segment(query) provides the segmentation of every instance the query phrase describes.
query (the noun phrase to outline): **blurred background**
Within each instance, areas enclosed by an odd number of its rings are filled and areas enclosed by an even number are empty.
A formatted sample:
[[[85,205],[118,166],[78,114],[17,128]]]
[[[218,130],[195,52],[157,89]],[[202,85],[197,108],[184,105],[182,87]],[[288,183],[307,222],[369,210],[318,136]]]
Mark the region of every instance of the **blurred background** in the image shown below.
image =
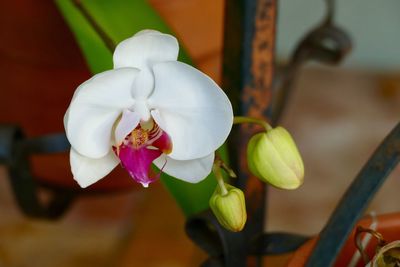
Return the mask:
[[[293,134],[303,156],[306,172],[304,185],[296,191],[285,191],[269,188],[266,229],[287,231],[313,235],[321,230],[338,201],[357,173],[379,143],[400,119],[400,15],[400,1],[388,0],[384,4],[371,0],[338,0],[336,22],[350,33],[355,48],[342,66],[334,68],[311,64],[302,69],[297,80],[289,106],[281,123]],[[198,265],[207,257],[184,235],[184,215],[162,183],[155,183],[147,190],[136,185],[120,170],[92,188],[93,194],[78,199],[63,217],[56,221],[29,219],[20,212],[14,200],[5,166],[0,166],[0,266],[13,267],[38,266],[44,267],[117,266],[181,267]],[[2,83],[0,91],[0,123],[11,123],[20,125],[28,136],[36,136],[63,131],[62,118],[76,87],[92,75],[74,38],[54,1],[17,0],[19,1],[0,1],[0,76]],[[222,0],[149,0],[148,2],[171,28],[198,68],[220,83],[224,5]],[[324,12],[323,0],[292,1],[280,0],[277,30],[277,62],[284,65],[299,39],[322,20]],[[61,186],[76,187],[70,173],[67,154],[32,157],[32,166],[35,174],[44,183],[55,183]],[[379,213],[399,211],[400,168],[398,166],[370,205],[370,210]],[[272,266],[285,266],[282,258]],[[46,190],[40,193],[46,197]]]

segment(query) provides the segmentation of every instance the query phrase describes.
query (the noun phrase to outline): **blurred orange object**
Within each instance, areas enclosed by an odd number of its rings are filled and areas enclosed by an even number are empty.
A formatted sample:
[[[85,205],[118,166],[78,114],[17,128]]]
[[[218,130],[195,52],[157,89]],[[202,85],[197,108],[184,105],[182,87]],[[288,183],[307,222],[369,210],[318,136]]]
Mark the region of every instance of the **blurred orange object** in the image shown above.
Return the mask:
[[[2,84],[0,102],[0,123],[7,123],[19,125],[28,137],[64,131],[63,122],[63,116],[75,89],[81,82],[87,80],[91,75],[69,29],[52,1],[20,0],[22,1],[0,1],[0,10],[0,68]],[[68,154],[56,155],[42,155],[33,157],[32,164],[34,175],[40,178],[40,182],[59,187],[80,188],[72,178],[69,165]],[[111,191],[130,188],[136,185],[123,170],[119,168],[110,176],[89,188],[95,191]]]
[[[223,36],[224,0],[171,0],[167,1],[161,0],[151,0],[149,1],[161,16],[183,42],[183,45],[190,55],[197,67],[208,75],[218,83],[220,82],[221,78],[222,50]]]
[[[2,84],[0,106],[0,123],[9,123],[19,125],[28,137],[64,131],[63,124],[63,117],[73,93],[76,87],[91,76],[72,34],[52,1],[19,0],[21,1],[1,1],[0,7],[0,69]],[[218,82],[220,78],[220,68],[222,41],[223,1],[202,1],[198,0],[184,1],[175,0],[166,2],[157,0],[149,1],[183,41],[184,45],[198,67]],[[80,188],[71,177],[68,156],[65,152],[59,155],[37,155],[32,158],[32,165],[34,176],[39,177],[39,181],[51,186],[74,188]],[[112,191],[137,187],[122,168],[116,168],[111,175],[90,187],[91,191]]]
[[[376,220],[377,224],[377,232],[381,233],[384,238],[388,243],[400,239],[400,233],[399,229],[400,225],[400,213],[392,213],[377,216]],[[305,265],[317,241],[317,236],[307,242],[296,251],[286,267],[301,267]],[[347,266],[354,255],[357,251],[354,240],[355,231],[353,230],[338,257],[334,266],[338,267]],[[376,239],[372,238],[369,243],[366,249],[367,254],[372,258],[375,252],[376,245],[377,245]],[[372,217],[366,217],[356,224],[366,228],[370,228],[373,221]],[[365,265],[360,258],[356,266],[360,267]]]

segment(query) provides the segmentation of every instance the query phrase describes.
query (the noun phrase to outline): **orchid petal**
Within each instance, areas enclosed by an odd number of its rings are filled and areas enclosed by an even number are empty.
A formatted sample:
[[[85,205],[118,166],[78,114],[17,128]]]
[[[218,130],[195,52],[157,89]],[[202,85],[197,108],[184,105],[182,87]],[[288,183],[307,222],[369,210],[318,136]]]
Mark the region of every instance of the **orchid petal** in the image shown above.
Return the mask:
[[[179,50],[179,46],[176,38],[171,35],[152,30],[144,30],[139,32],[132,37],[125,40],[118,44],[113,55],[114,68],[129,67],[133,67],[141,69],[150,66],[155,62],[166,61],[173,61],[177,60]]]
[[[107,155],[110,150],[110,144],[113,125],[124,109],[131,107],[135,103],[131,95],[131,88],[138,70],[131,68],[124,68],[122,69],[107,71],[96,75],[91,79],[79,86],[75,93],[72,101],[64,118],[65,128],[68,139],[75,150],[85,156],[92,158],[101,158]]]
[[[154,88],[154,77],[152,72],[151,69],[147,68],[142,68],[138,76],[135,81],[135,83],[132,89],[132,94],[135,99],[141,99],[143,100],[147,98],[152,92]]]
[[[92,159],[84,156],[80,154],[73,149],[71,149],[70,154],[70,158],[71,170],[75,180],[76,180],[81,187],[86,187],[96,182],[108,174],[118,165],[119,161],[115,154],[111,151],[105,156],[99,159]]]
[[[189,65],[179,62],[164,62],[153,65],[153,69],[155,80],[155,88],[153,93],[148,100],[149,108],[157,111],[152,113],[153,118],[162,129],[168,133],[172,140],[173,148],[169,157],[178,160],[186,160],[204,157],[215,151],[226,139],[231,129],[233,121],[233,113],[231,103],[225,94],[214,81],[204,74]]]
[[[116,146],[120,145],[127,135],[134,130],[139,123],[140,121],[140,117],[138,113],[130,111],[131,110],[124,110],[121,117],[120,121],[119,121],[115,130],[115,140]]]
[[[159,169],[163,168],[163,172],[164,172],[180,180],[187,181],[185,182],[195,183],[199,182],[209,175],[211,171],[214,160],[214,153],[202,158],[191,160],[175,160],[171,158],[164,154],[155,160],[154,163]]]
[[[153,146],[157,148],[161,151],[166,154],[168,154],[171,152],[173,145],[169,136],[166,132],[162,131],[161,135],[155,140],[152,142],[151,146]]]

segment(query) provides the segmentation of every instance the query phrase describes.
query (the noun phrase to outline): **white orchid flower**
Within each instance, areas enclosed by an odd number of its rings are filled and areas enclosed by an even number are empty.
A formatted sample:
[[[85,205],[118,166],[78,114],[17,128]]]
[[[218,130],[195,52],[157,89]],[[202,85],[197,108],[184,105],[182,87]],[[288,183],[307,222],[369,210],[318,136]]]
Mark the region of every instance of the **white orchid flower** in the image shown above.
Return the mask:
[[[214,151],[224,143],[231,129],[233,121],[233,113],[230,101],[218,85],[207,76],[189,65],[177,61],[179,46],[175,37],[152,30],[144,30],[118,44],[113,56],[114,69],[96,75],[78,87],[64,118],[64,123],[67,137],[71,145],[70,158],[71,168],[74,178],[81,187],[89,186],[105,176],[120,163],[129,173],[133,179],[145,187],[159,177],[151,171],[152,162],[164,172],[181,180],[193,183],[199,182],[210,173],[214,159]]]

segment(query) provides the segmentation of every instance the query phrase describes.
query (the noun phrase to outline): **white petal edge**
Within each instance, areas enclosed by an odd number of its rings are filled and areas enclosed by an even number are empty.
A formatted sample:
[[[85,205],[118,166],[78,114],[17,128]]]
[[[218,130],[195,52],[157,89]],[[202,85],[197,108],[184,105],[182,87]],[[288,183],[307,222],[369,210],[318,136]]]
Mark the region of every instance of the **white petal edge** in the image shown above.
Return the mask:
[[[166,61],[172,61],[177,60],[179,49],[178,42],[174,36],[168,34],[164,34],[153,30],[144,30],[137,33],[133,36],[119,43],[115,50],[113,57],[114,68],[131,67],[142,69],[151,65],[155,62]]]
[[[124,110],[122,114],[121,118],[116,127],[115,132],[115,145],[118,145],[122,143],[126,136],[134,130],[139,123],[140,121],[140,117],[138,113],[130,111],[131,110]]]
[[[178,160],[187,160],[205,157],[213,152],[224,143],[231,130],[233,122],[233,112],[231,104],[228,98],[222,90],[211,78],[194,68],[184,63],[176,62],[166,62],[155,64],[153,68],[155,80],[155,88],[153,93],[148,100],[149,109],[155,110],[152,114],[154,119],[161,128],[168,133],[172,140],[173,145],[173,149],[169,157]]]
[[[81,187],[84,188],[98,181],[107,175],[119,164],[119,160],[111,150],[106,156],[99,159],[93,159],[83,156],[77,152],[73,148],[70,151],[70,158],[71,170],[74,178]]]
[[[201,181],[209,175],[212,169],[215,154],[213,153],[202,158],[190,160],[175,160],[171,158],[164,154],[162,155],[153,162],[160,170],[164,165],[163,172],[180,180],[191,183],[197,183]],[[165,160],[167,163],[165,164]]]
[[[82,155],[92,158],[102,158],[109,152],[111,144],[112,129],[115,122],[123,110],[133,106],[134,100],[131,94],[131,89],[135,78],[139,70],[131,68],[125,68],[121,69],[107,71],[96,75],[91,79],[79,86],[74,95],[70,105],[64,118],[64,124],[68,139],[74,149]]]

